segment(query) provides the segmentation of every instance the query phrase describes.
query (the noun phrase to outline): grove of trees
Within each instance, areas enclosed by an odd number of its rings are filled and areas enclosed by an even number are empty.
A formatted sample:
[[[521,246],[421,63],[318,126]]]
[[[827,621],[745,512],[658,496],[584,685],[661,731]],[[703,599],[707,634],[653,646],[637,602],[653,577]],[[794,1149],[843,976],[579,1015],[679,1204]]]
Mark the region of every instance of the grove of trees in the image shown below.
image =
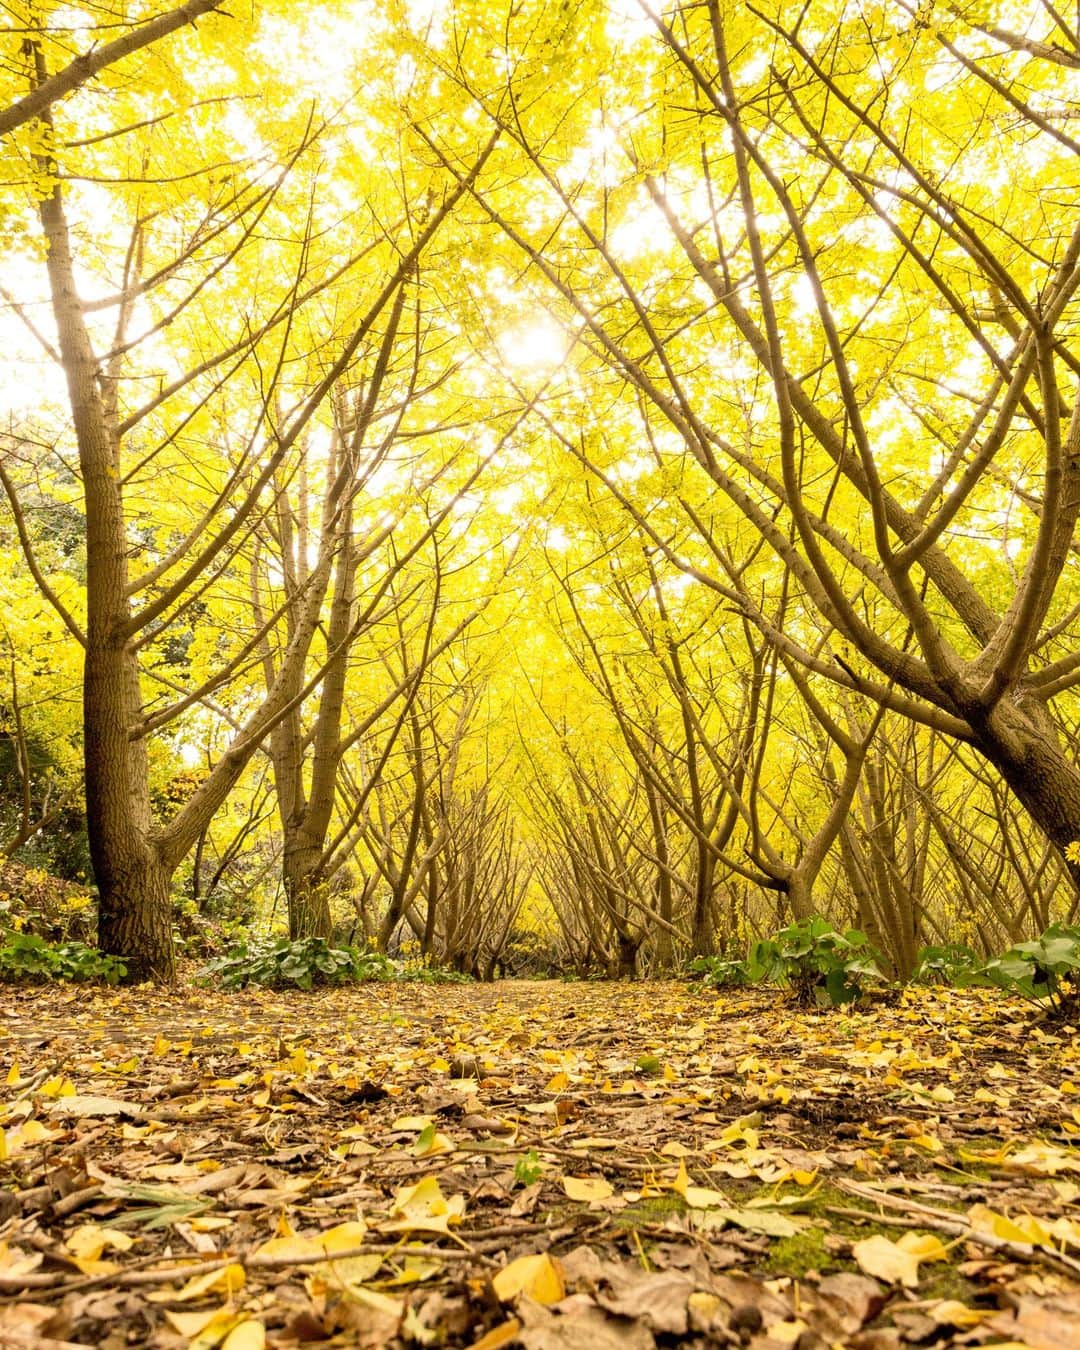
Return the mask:
[[[787,4],[718,0],[444,0],[62,5],[47,0],[5,6],[0,120],[5,248],[0,280],[6,358],[0,504],[0,852],[96,887],[98,942],[138,979],[174,980],[178,946],[270,929],[402,949],[486,978],[499,970],[661,971],[815,912],[864,929],[905,976],[924,942],[964,941],[988,950],[1075,917],[1080,901],[1080,215],[1080,132],[1075,94],[1080,25],[1048,0]]]

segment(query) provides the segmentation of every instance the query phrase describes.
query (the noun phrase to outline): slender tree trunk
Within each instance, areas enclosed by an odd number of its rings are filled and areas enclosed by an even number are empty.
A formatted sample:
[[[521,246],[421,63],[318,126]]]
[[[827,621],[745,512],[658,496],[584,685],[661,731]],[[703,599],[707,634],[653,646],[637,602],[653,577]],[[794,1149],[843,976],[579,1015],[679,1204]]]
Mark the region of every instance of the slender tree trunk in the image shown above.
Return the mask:
[[[111,433],[98,379],[99,365],[92,348],[75,287],[73,262],[60,185],[58,181],[40,207],[54,311],[78,447],[85,500],[87,613],[83,686],[85,782],[88,838],[99,899],[99,944],[104,952],[126,957],[129,980],[173,980],[175,968],[168,894],[171,873],[154,842],[145,738],[130,735],[142,712],[137,655],[126,631],[130,620],[128,554],[117,443]],[[39,52],[39,77],[44,74]]]
[[[694,957],[709,956],[715,954],[715,934],[713,920],[713,891],[716,859],[711,847],[699,840],[697,846],[697,855],[691,935],[691,953]]]

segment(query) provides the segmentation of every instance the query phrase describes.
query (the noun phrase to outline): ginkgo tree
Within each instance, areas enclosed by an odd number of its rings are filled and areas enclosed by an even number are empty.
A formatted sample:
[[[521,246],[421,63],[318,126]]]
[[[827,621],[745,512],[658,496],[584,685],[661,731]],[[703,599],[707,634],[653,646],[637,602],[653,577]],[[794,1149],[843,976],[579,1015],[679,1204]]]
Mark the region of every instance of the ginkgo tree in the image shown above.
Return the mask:
[[[1061,735],[1062,709],[1079,680],[1075,531],[1080,504],[1080,430],[1075,343],[1080,235],[1071,206],[1080,160],[1070,128],[1068,70],[1077,63],[1076,33],[1049,8],[1015,31],[982,18],[979,8],[825,11],[704,3],[656,7],[644,0],[632,25],[603,5],[581,6],[549,23],[529,4],[470,12],[472,24],[402,38],[454,81],[459,98],[518,148],[520,174],[479,186],[475,197],[530,269],[535,294],[562,313],[566,328],[637,410],[639,439],[669,471],[668,501],[682,504],[689,527],[677,542],[653,529],[654,548],[748,618],[790,663],[979,750],[1062,854],[1080,837],[1080,769]],[[793,600],[780,627],[766,604],[732,587],[715,554],[744,550],[747,529],[766,541],[790,579]],[[688,459],[727,503],[719,531],[698,514],[695,493],[681,490],[679,459]],[[434,110],[422,126],[433,154],[455,141]],[[596,478],[618,491],[620,464],[591,456]],[[493,43],[505,56],[499,71],[486,59]]]
[[[56,340],[54,351],[65,375],[86,530],[85,592],[75,603],[57,593],[39,565],[16,474],[3,469],[3,482],[30,571],[84,654],[84,750],[88,833],[99,897],[99,940],[104,950],[124,956],[130,978],[172,978],[170,880],[273,727],[318,684],[324,671],[306,666],[336,556],[338,531],[324,527],[303,586],[258,625],[213,632],[207,669],[191,669],[182,650],[200,614],[222,619],[214,598],[228,592],[311,427],[328,421],[332,395],[368,336],[392,322],[393,300],[465,190],[459,183],[428,178],[419,210],[375,166],[363,212],[312,201],[317,155],[328,151],[331,132],[309,109],[273,125],[216,121],[218,162],[205,163],[200,125],[193,119],[186,140],[174,126],[168,139],[120,120],[135,110],[121,105],[116,114],[126,151],[118,172],[111,139],[66,151],[49,107],[40,114],[32,179]],[[188,797],[164,820],[155,818],[150,792],[150,746],[179,716],[236,688],[232,738]],[[71,224],[71,176],[117,181],[100,250],[88,243],[89,217]],[[266,634],[287,621],[287,641],[269,687],[254,699],[245,680]],[[330,476],[322,508],[328,525],[348,510],[357,485],[346,458]],[[52,76],[42,43],[28,43],[28,87],[44,89]],[[82,273],[93,270],[97,254],[111,276],[112,292],[86,302]],[[151,676],[170,698],[143,692]],[[494,138],[473,159],[478,171]]]

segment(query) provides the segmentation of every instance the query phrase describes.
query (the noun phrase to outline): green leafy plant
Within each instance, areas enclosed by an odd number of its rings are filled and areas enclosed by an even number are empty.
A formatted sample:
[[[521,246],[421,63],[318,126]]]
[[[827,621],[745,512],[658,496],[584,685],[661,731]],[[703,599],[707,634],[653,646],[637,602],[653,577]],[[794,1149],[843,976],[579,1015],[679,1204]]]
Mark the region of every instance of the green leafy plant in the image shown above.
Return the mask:
[[[514,1178],[517,1183],[526,1186],[533,1184],[541,1176],[543,1169],[543,1165],[536,1150],[531,1148],[517,1158],[514,1168]]]
[[[925,946],[920,949],[912,976],[912,982],[922,984],[943,984],[963,987],[977,981],[982,959],[971,947],[960,943],[950,943],[936,946]]]
[[[99,981],[115,986],[126,974],[126,966],[122,959],[101,952],[81,942],[73,941],[53,945],[30,933],[13,933],[8,935],[0,949],[0,979],[8,982],[73,981]]]
[[[869,982],[883,980],[881,954],[859,930],[851,929],[841,933],[819,915],[783,928],[772,938],[760,940],[752,946],[746,963],[748,976],[754,982],[768,981],[787,986],[796,1002],[821,1006],[838,1006],[859,999]]]
[[[1057,1015],[1075,1015],[1080,1007],[1080,979],[1076,974],[1080,969],[1080,927],[1054,923],[1040,937],[1014,946],[1000,956],[992,959],[980,967],[978,974],[985,982],[1049,1008]]]
[[[702,985],[718,988],[742,986],[750,983],[750,978],[747,961],[716,956],[704,956],[693,959],[688,966],[689,973]]]
[[[474,977],[467,973],[445,966],[420,962],[409,962],[393,973],[389,978],[419,983],[459,983],[463,984],[474,983]]]
[[[303,989],[353,982],[392,979],[396,970],[394,963],[386,956],[354,947],[331,947],[321,936],[291,941],[287,938],[240,943],[229,952],[206,963],[199,972],[200,977],[218,976],[226,988],[241,988],[252,984],[274,988],[291,986]]]
[[[442,967],[397,961],[383,954],[355,946],[331,946],[323,937],[300,939],[253,940],[239,943],[224,955],[208,961],[199,971],[200,979],[218,977],[226,988],[241,988],[250,985],[278,988],[292,987],[306,989],[352,983],[397,980],[429,983],[468,982],[471,977]]]

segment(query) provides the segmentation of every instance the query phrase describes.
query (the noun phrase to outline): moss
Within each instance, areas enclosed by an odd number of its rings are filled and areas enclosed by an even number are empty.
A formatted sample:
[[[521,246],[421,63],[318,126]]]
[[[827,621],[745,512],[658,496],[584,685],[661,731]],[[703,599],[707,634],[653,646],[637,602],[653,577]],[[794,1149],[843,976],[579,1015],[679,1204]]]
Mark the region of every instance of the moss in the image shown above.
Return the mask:
[[[645,1197],[621,1210],[614,1212],[611,1216],[613,1226],[629,1230],[660,1225],[671,1215],[684,1213],[687,1207],[681,1196],[674,1192],[666,1192],[659,1195]]]
[[[803,1278],[811,1271],[817,1271],[836,1262],[825,1246],[825,1230],[815,1226],[809,1226],[790,1237],[780,1239],[771,1244],[768,1254],[762,1264],[762,1269],[770,1274],[788,1276],[794,1278]]]

